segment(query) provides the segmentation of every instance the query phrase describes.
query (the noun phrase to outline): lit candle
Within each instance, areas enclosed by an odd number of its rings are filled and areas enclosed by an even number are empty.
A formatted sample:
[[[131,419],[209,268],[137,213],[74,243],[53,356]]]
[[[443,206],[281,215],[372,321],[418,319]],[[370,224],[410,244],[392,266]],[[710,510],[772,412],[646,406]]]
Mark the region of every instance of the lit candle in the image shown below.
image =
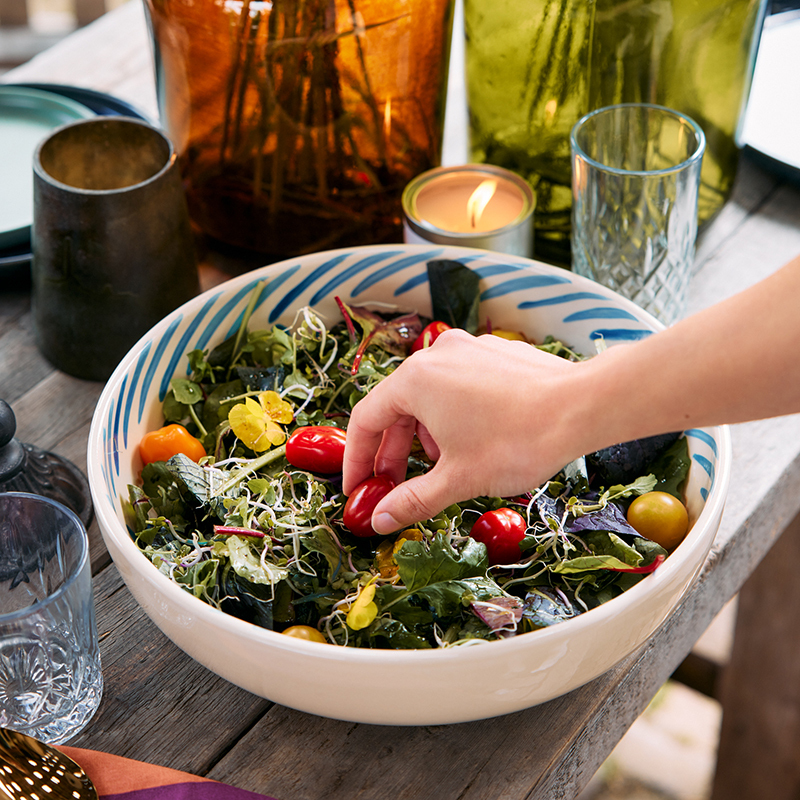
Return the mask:
[[[513,172],[490,165],[476,164],[433,169],[420,175],[408,184],[403,194],[404,224],[405,243],[431,243],[463,245],[530,257],[532,253],[533,230],[532,225],[535,198],[529,185]]]

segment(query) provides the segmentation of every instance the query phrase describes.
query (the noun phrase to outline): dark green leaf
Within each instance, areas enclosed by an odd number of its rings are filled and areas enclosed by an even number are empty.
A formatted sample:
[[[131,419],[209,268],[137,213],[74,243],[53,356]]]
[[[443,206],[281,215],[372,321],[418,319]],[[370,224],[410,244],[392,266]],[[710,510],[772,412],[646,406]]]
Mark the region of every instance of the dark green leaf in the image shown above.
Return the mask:
[[[274,625],[273,610],[272,587],[262,584],[255,584],[240,576],[232,569],[225,569],[222,587],[224,598],[221,603],[222,610],[232,615],[268,629],[273,629]]]
[[[235,371],[237,376],[246,390],[253,391],[280,391],[284,384],[284,380],[285,370],[282,365],[272,367],[237,367]]]
[[[426,639],[410,631],[399,621],[393,618],[377,618],[367,630],[368,641],[374,647],[398,649],[430,649],[431,645]]]
[[[210,486],[207,471],[183,454],[178,453],[166,462],[166,469],[175,477],[179,478],[183,483],[202,505],[207,504],[210,496]]]
[[[475,577],[462,580],[445,580],[423,587],[415,592],[415,596],[425,600],[429,605],[438,620],[445,620],[461,612],[466,605],[476,600],[481,601],[488,601],[494,598],[505,596],[501,588],[491,579],[483,577]]]
[[[207,430],[214,430],[222,422],[227,420],[229,409],[238,401],[232,402],[230,398],[239,397],[245,392],[241,380],[235,380],[217,386],[208,396],[203,408],[202,421]]]
[[[654,561],[657,556],[661,555],[665,557],[668,555],[667,551],[660,545],[647,538],[642,537],[633,541],[632,543],[636,550],[643,555],[641,566],[648,566]]]
[[[471,539],[467,541],[459,554],[444,538],[441,533],[437,533],[429,548],[422,542],[406,541],[394,557],[398,565],[398,572],[402,581],[408,590],[413,592],[422,587],[439,582],[482,575],[488,567],[488,562],[485,545]]]
[[[559,594],[548,588],[542,587],[530,592],[525,596],[523,615],[524,619],[534,628],[548,627],[571,618],[579,613],[580,607],[569,604]]]
[[[232,366],[231,362],[233,357],[237,336],[233,335],[213,349],[209,354],[207,358],[208,364],[216,368],[220,368]]]
[[[203,393],[200,386],[196,383],[188,379],[182,379],[174,378],[169,382],[177,401],[186,405],[193,405],[203,399]]]
[[[682,437],[667,449],[651,466],[650,470],[657,479],[656,490],[671,494],[681,501],[683,500],[681,489],[687,477],[691,463],[686,436]]]
[[[448,260],[434,260],[427,263],[427,271],[431,298],[433,319],[447,323],[454,328],[461,328],[473,334],[477,333],[479,321],[480,279],[478,274],[459,262]]]
[[[201,384],[207,381],[214,382],[214,369],[208,362],[205,357],[205,351],[196,349],[189,352],[187,356],[192,375],[193,380]]]

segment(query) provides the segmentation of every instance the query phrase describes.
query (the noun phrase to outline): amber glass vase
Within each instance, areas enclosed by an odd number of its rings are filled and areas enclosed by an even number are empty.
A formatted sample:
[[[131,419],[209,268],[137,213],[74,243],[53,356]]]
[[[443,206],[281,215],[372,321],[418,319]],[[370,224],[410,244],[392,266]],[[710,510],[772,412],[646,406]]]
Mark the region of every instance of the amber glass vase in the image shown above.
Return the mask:
[[[472,160],[507,167],[526,178],[537,193],[535,253],[558,263],[569,262],[571,187],[569,131],[581,116],[600,107],[630,102],[656,103],[686,114],[701,126],[706,138],[698,212],[700,224],[714,216],[729,195],[736,172],[738,154],[736,135],[741,113],[747,99],[766,0],[511,0],[465,0],[467,86]]]
[[[402,240],[401,192],[411,178],[440,162],[453,0],[146,0],[155,53],[157,88],[162,123],[176,145],[193,222],[208,235],[224,243],[276,258],[335,247]]]

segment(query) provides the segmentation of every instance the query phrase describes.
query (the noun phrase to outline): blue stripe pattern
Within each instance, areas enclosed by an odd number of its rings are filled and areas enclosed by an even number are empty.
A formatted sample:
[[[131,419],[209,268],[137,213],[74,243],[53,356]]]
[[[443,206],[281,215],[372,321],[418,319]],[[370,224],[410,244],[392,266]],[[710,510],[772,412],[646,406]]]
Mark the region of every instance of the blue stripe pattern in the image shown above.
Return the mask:
[[[537,289],[571,282],[569,278],[553,275],[526,275],[526,276],[515,278],[496,285],[482,292],[480,300],[484,301],[530,289]]]
[[[712,451],[715,457],[718,454],[717,445],[715,438],[705,431],[698,429],[691,429],[686,431],[686,436],[695,438],[705,443]]]
[[[351,292],[351,297],[357,297],[378,283],[410,267],[415,266],[436,258],[441,254],[442,250],[438,250],[409,256],[376,271],[361,281]],[[425,278],[427,281],[427,270],[425,270]]]
[[[570,314],[563,319],[567,323],[588,320],[607,319],[623,319],[638,322],[638,319],[631,313],[621,308],[611,307],[595,307]]]
[[[584,300],[595,300],[606,301],[609,299],[604,295],[592,292],[574,292],[562,294],[534,301],[524,301],[518,304],[518,309],[525,310],[566,303],[569,303]]]
[[[642,329],[597,329],[590,334],[591,340],[602,339],[614,342],[635,341],[643,339],[651,335],[653,331]]]
[[[286,309],[289,306],[319,279],[327,275],[331,270],[339,265],[347,256],[341,254],[325,262],[315,269],[304,279],[292,289],[286,293],[280,301],[276,304],[273,312],[270,318],[273,320],[280,316]]]
[[[214,302],[216,296],[212,296],[200,309],[197,315],[192,319],[184,332],[179,339],[174,348],[161,382],[160,393],[161,398],[165,397],[169,387],[169,383],[172,377],[176,374],[178,362],[191,348],[189,348],[189,342],[192,336],[208,313]]]
[[[361,272],[389,258],[402,255],[403,250],[397,250],[386,253],[377,253],[359,260],[347,269],[341,270],[313,295],[310,301],[310,305],[316,305],[329,295],[339,286]]]
[[[148,398],[147,395],[151,384],[154,379],[162,357],[173,334],[180,324],[182,318],[180,315],[175,317],[158,343],[149,366],[143,380],[140,392],[139,414],[138,418],[140,422],[144,413],[144,409]],[[163,400],[162,396],[159,400]]]
[[[128,440],[127,435],[134,395],[139,383],[139,379],[145,362],[151,350],[152,342],[146,342],[140,355],[137,361],[131,381],[130,388],[125,406],[125,413],[123,423],[124,446],[127,447]]]

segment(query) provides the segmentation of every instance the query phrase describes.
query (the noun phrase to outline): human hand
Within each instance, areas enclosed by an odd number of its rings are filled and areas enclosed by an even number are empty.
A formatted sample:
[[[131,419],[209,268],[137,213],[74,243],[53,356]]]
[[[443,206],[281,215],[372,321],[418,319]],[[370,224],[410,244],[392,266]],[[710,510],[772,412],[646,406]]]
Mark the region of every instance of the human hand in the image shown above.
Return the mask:
[[[431,517],[450,504],[481,495],[509,496],[530,490],[557,473],[568,462],[581,454],[581,427],[568,412],[563,399],[569,396],[571,380],[581,365],[544,352],[524,342],[507,340],[491,335],[475,337],[458,329],[441,334],[431,347],[413,354],[354,407],[348,427],[344,464],[344,492],[349,494],[359,483],[374,474],[385,474],[399,485],[377,505],[372,519],[375,530],[383,534]],[[427,474],[404,481],[408,459],[415,433],[435,465]]]

